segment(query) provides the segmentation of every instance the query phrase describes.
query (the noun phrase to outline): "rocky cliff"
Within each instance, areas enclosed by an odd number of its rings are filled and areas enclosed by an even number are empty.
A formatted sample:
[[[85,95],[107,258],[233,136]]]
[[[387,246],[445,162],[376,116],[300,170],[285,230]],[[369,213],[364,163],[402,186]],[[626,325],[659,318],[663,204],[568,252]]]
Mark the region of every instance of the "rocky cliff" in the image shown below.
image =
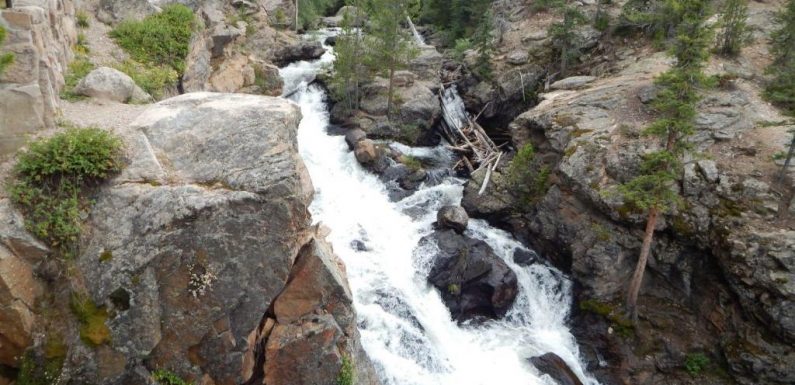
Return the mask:
[[[614,187],[636,174],[642,154],[652,150],[654,145],[639,133],[643,126],[653,119],[646,104],[654,97],[653,77],[667,67],[664,53],[644,53],[650,58],[619,63],[620,73],[603,79],[585,78],[567,80],[542,96],[539,105],[516,118],[509,127],[514,146],[534,145],[539,162],[552,170],[548,189],[531,198],[517,195],[507,167],[493,175],[486,194],[478,195],[484,176],[479,172],[467,186],[463,203],[471,215],[487,218],[511,230],[572,275],[579,287],[574,320],[576,333],[594,372],[606,383],[640,384],[695,383],[785,384],[794,381],[793,335],[795,234],[791,218],[795,212],[791,194],[793,187],[792,169],[784,186],[773,182],[776,166],[769,158],[788,142],[786,127],[775,124],[785,119],[761,100],[753,80],[737,77],[730,85],[707,92],[698,109],[697,132],[691,144],[704,155],[687,160],[679,187],[685,203],[659,223],[649,267],[641,293],[641,323],[634,328],[622,318],[620,307],[640,246],[644,216],[623,205]],[[695,354],[706,354],[714,364],[714,368],[694,377],[684,372],[685,362]],[[715,59],[708,70],[716,74],[736,73],[741,68],[753,72],[750,62],[739,68]]]
[[[59,94],[64,84],[64,73],[73,56],[71,47],[77,40],[75,21],[75,0],[16,0],[12,9],[0,9],[0,25],[6,29],[8,36],[0,51],[14,53],[15,61],[0,77],[0,157],[11,154],[24,143],[26,135],[55,126],[55,115],[60,103]]]
[[[123,172],[97,191],[81,238],[79,256],[74,260],[60,260],[47,256],[46,248],[24,234],[22,218],[4,203],[10,221],[3,229],[2,297],[3,315],[0,341],[16,348],[14,357],[3,355],[3,365],[18,367],[24,347],[32,342],[41,360],[54,361],[49,347],[56,343],[66,355],[60,377],[65,383],[150,384],[153,372],[161,369],[201,384],[294,384],[333,384],[345,365],[351,365],[362,384],[379,383],[359,344],[352,301],[342,263],[311,224],[307,208],[313,196],[311,181],[297,152],[296,133],[301,116],[297,106],[283,99],[235,94],[193,93],[160,102],[144,112],[130,127],[119,132],[125,141],[127,164]],[[93,307],[101,322],[88,329],[71,315],[76,297]]]

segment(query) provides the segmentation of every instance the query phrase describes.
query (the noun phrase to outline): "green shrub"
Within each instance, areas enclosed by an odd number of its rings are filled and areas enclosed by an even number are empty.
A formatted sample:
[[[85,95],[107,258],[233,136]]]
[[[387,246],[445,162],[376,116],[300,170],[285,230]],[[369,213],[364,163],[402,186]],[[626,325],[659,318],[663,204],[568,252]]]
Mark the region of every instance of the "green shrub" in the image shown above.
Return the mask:
[[[455,45],[453,49],[453,58],[458,61],[463,61],[466,51],[472,48],[472,41],[466,38],[461,38],[456,40]]]
[[[139,87],[157,99],[162,98],[167,88],[176,86],[179,80],[179,75],[173,68],[162,65],[145,65],[131,60],[127,60],[123,62],[115,65],[113,67],[131,77]]]
[[[80,217],[81,209],[85,204],[84,190],[100,182],[121,169],[120,151],[121,147],[121,140],[106,131],[95,128],[71,128],[50,138],[37,141],[30,144],[28,149],[20,154],[14,169],[15,179],[9,187],[12,200],[22,208],[26,218],[26,228],[34,234],[59,250],[64,257],[72,256],[74,245],[80,235],[81,225]]]
[[[83,32],[79,32],[77,36],[77,41],[75,46],[73,49],[74,52],[79,55],[87,55],[90,51],[88,44],[88,40],[86,36]]]
[[[707,368],[710,363],[710,359],[706,355],[702,353],[691,353],[686,356],[685,365],[685,370],[692,375],[696,375],[700,373]]]
[[[354,371],[353,364],[350,358],[346,356],[343,356],[342,361],[342,366],[336,380],[336,385],[354,385]]]
[[[76,23],[79,28],[88,28],[89,26],[89,14],[82,10],[79,10],[76,14]]]
[[[110,341],[110,331],[105,323],[108,318],[108,314],[104,307],[97,306],[87,295],[79,294],[73,294],[70,303],[70,308],[80,323],[80,336],[82,341],[90,346],[98,346],[106,343]]]
[[[164,7],[161,13],[151,15],[140,21],[128,20],[119,24],[110,34],[122,48],[130,54],[133,59],[141,63],[155,65],[168,65],[180,74],[184,73],[185,65],[185,58],[188,53],[190,40],[195,24],[195,18],[193,12],[188,8],[178,3]]]
[[[4,71],[4,70],[14,62],[14,55],[10,53],[6,53],[4,54],[0,53],[0,76]],[[6,34],[5,29],[0,25],[0,48],[5,40]]]
[[[526,202],[531,204],[539,199],[545,194],[549,184],[550,169],[539,160],[536,156],[535,151],[532,145],[528,143],[518,151],[511,163],[508,172],[510,180],[515,190]]]
[[[405,155],[400,157],[400,162],[404,164],[410,170],[414,172],[421,170],[423,167],[422,162],[416,158],[412,156],[407,156]]]
[[[160,385],[193,385],[193,382],[186,381],[174,373],[167,370],[160,369],[153,372],[152,375],[153,379]]]

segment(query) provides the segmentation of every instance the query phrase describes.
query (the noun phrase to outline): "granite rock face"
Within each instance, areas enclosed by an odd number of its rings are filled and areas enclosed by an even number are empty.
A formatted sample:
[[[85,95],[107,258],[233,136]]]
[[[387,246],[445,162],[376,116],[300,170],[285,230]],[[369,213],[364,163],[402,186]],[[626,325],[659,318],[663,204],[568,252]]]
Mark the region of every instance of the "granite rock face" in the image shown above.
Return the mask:
[[[149,383],[152,371],[163,367],[194,383],[233,384],[262,384],[265,379],[282,378],[284,364],[290,364],[294,376],[270,383],[320,383],[313,361],[327,366],[326,376],[342,366],[342,357],[354,357],[355,369],[368,384],[377,384],[371,365],[359,344],[352,301],[342,264],[312,227],[308,207],[313,195],[311,181],[297,150],[296,132],[301,116],[298,106],[284,99],[239,94],[191,93],[154,104],[122,133],[128,164],[122,172],[96,192],[95,202],[88,215],[73,276],[64,279],[81,290],[108,314],[109,341],[95,348],[85,346],[75,328],[67,328],[64,338],[68,353],[62,377],[70,383],[99,383],[108,384]],[[6,249],[38,250],[36,244],[16,241],[17,236],[2,238],[0,269],[0,304],[7,302],[2,283],[11,282],[3,269],[7,264]],[[24,268],[15,268],[15,291],[34,286],[18,283],[27,276]],[[10,294],[26,303],[33,289]],[[297,339],[296,329],[310,333]],[[279,346],[279,354],[274,354],[271,346]],[[324,331],[318,337],[311,330]]]
[[[14,54],[15,61],[0,77],[0,157],[12,153],[24,143],[26,135],[55,126],[55,115],[59,105],[59,94],[64,84],[63,74],[73,55],[71,48],[77,41],[77,34],[75,24],[75,2],[71,0],[15,0],[12,9],[0,9],[0,24],[7,30],[7,38],[0,50]]]
[[[552,170],[547,191],[530,203],[511,193],[511,183],[503,177],[508,167],[499,168],[483,196],[478,194],[484,175],[476,173],[466,187],[462,205],[472,217],[484,218],[510,230],[563,270],[570,273],[581,289],[577,294],[581,306],[575,304],[574,331],[595,374],[606,383],[671,383],[687,373],[679,373],[689,352],[709,346],[705,353],[715,362],[723,362],[734,380],[744,384],[792,382],[795,357],[784,348],[793,342],[795,266],[792,262],[795,233],[778,219],[788,210],[763,174],[753,170],[766,162],[747,149],[747,138],[762,134],[762,130],[786,132],[786,127],[762,129],[758,123],[768,118],[762,113],[764,102],[743,87],[707,91],[698,107],[697,132],[690,138],[693,148],[709,155],[685,161],[678,186],[683,204],[660,219],[641,293],[642,332],[631,343],[604,332],[621,321],[619,308],[638,255],[645,215],[624,205],[619,195],[611,192],[637,175],[643,155],[657,149],[657,142],[640,135],[644,123],[655,117],[643,104],[653,100],[653,76],[661,70],[659,58],[630,62],[622,71],[607,79],[591,79],[576,90],[560,89],[540,96],[540,104],[517,117],[509,126],[515,148],[531,143],[539,159]],[[649,354],[654,364],[637,356],[632,346],[658,346]],[[602,317],[587,311],[593,303],[606,304],[599,310],[612,315]],[[611,370],[599,366],[595,350],[610,363]],[[718,377],[703,380],[705,384],[722,383]]]

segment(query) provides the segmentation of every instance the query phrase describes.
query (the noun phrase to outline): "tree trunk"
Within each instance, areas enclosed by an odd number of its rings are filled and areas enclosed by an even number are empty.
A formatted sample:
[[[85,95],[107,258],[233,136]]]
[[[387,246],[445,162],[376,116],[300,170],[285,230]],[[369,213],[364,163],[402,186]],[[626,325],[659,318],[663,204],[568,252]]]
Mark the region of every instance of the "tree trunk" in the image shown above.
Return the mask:
[[[395,70],[394,69],[394,65],[392,65],[389,70],[389,83],[388,92],[387,115],[387,121],[391,121],[392,102],[393,98],[393,94],[394,74]]]
[[[295,31],[298,32],[299,28],[299,1],[301,0],[295,0],[295,10],[294,15]]]
[[[561,74],[561,78],[565,78],[566,77],[567,67],[567,59],[568,55],[567,44],[566,45],[565,41],[561,47],[561,55],[560,59],[561,63],[561,68],[560,72]]]
[[[788,169],[795,151],[795,132],[793,132],[793,138],[791,143],[789,149],[785,162],[779,174],[778,179],[779,182],[783,182],[787,169]]]
[[[637,299],[644,274],[651,246],[658,216],[658,209],[652,206],[649,211],[646,228],[641,251],[636,267],[629,285],[626,307],[628,316],[635,322],[637,322]]]

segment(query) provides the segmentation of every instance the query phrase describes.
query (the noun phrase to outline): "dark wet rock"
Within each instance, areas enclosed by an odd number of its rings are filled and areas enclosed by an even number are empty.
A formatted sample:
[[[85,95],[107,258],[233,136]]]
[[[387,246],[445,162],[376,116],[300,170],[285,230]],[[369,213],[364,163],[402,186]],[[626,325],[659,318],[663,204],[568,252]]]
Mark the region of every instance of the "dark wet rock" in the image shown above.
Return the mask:
[[[540,356],[530,358],[529,360],[539,371],[548,375],[554,379],[559,385],[583,385],[582,381],[580,380],[564,360],[557,355],[551,352]]]
[[[420,240],[420,245],[434,244],[439,248],[428,278],[429,282],[439,290],[454,319],[462,321],[480,318],[502,318],[512,305],[518,290],[516,276],[503,260],[499,258],[485,242],[461,235],[452,230],[436,231]]]
[[[523,249],[516,249],[514,252],[513,259],[516,264],[523,266],[528,266],[537,263],[540,259],[538,255],[535,251]]]
[[[406,190],[414,190],[418,189],[423,182],[427,179],[428,173],[423,169],[418,169],[402,177],[398,180],[400,187]]]
[[[277,66],[282,67],[293,62],[305,60],[312,60],[320,58],[325,52],[325,50],[320,42],[314,41],[301,40],[293,44],[284,47],[275,52],[272,59]]]
[[[363,241],[359,240],[353,240],[350,245],[353,250],[362,252],[366,251],[369,251],[369,249],[365,243]]]
[[[367,138],[367,134],[363,130],[359,129],[353,129],[345,133],[345,140],[349,147],[349,149],[353,150],[356,144],[361,141]]]
[[[469,218],[465,210],[459,206],[445,206],[440,209],[437,214],[437,225],[442,229],[451,229],[460,234],[464,232],[468,225]]]

